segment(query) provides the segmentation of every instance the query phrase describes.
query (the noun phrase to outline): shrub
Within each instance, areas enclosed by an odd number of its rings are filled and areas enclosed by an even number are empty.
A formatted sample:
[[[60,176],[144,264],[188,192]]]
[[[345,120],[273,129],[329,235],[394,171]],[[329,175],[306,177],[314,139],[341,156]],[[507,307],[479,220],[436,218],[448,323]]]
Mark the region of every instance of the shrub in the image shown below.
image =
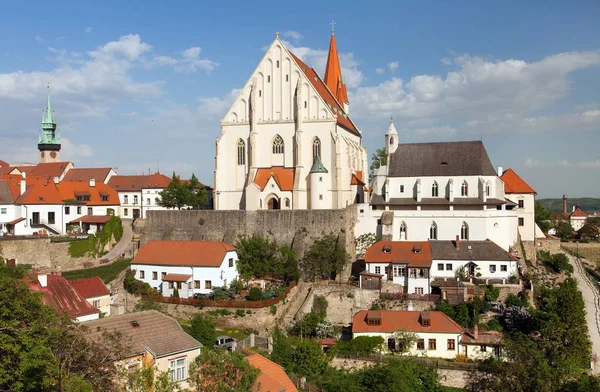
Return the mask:
[[[380,336],[360,336],[348,342],[344,341],[338,341],[336,345],[336,351],[340,356],[349,355],[367,355],[372,354],[384,343],[384,339]]]
[[[517,274],[515,273],[513,273],[509,276],[508,281],[510,284],[514,284],[518,283],[518,279],[519,279]]]
[[[212,288],[213,294],[212,292],[214,300],[225,300],[234,298],[235,293],[235,289],[233,288],[218,287],[214,287]]]
[[[514,294],[510,293],[507,297],[505,301],[506,307],[514,306],[521,307],[528,307],[529,305],[527,298],[521,293],[520,292],[518,296]]]
[[[498,298],[500,293],[500,290],[492,284],[487,284],[485,290],[485,297],[486,301],[497,301]]]
[[[173,291],[172,296],[174,298],[179,298],[179,293],[177,287],[175,287]]]
[[[370,309],[371,310],[380,310],[382,309],[381,305],[380,305],[377,303],[373,303]]]
[[[558,273],[565,272],[569,273],[573,273],[573,267],[570,263],[568,257],[563,253],[553,254],[552,256],[549,252],[540,251],[538,254],[538,259],[553,272]]]
[[[154,289],[147,283],[140,281],[135,278],[135,270],[128,270],[125,275],[124,282],[123,280],[124,289],[129,293],[137,296],[144,295],[155,295],[159,294],[158,290]]]
[[[236,316],[240,317],[244,317],[246,314],[244,310],[242,309],[237,309],[235,313],[236,315]]]
[[[252,311],[248,309],[247,311],[246,309],[246,314],[252,314]]]
[[[322,318],[326,318],[328,303],[324,296],[315,296],[313,301],[312,312],[319,314]]]
[[[270,306],[270,313],[273,315],[275,315],[277,311],[277,309],[276,304],[275,306],[274,304]]]
[[[463,363],[467,363],[468,361],[466,354],[457,354],[454,358],[453,360],[454,362]]]
[[[319,314],[312,312],[304,315],[302,319],[297,321],[290,331],[291,335],[302,336],[306,337],[309,336],[315,337],[317,332],[318,325],[324,321],[324,318]]]
[[[252,301],[258,301],[262,299],[262,290],[258,287],[252,287],[250,290],[249,294],[248,299]]]
[[[486,329],[492,331],[502,331],[503,328],[502,327],[499,321],[495,318],[492,319],[487,322],[486,327]]]

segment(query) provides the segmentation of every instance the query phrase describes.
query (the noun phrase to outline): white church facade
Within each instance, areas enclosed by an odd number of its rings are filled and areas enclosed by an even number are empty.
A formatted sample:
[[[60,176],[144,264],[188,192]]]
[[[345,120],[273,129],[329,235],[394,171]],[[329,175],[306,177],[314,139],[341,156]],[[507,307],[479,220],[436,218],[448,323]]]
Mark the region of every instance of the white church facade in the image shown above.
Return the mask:
[[[335,38],[332,33],[328,60],[324,80],[300,59],[288,50],[277,34],[275,39],[221,122],[222,134],[216,141],[216,163],[214,175],[214,208],[219,210],[302,209],[337,209],[364,202],[368,165],[367,153],[361,142],[362,135],[348,115],[349,103],[338,57]]]
[[[482,141],[426,143],[400,144],[395,125],[391,121],[386,137],[387,165],[381,166],[374,176],[372,195],[369,204],[358,205],[358,221],[355,228],[356,237],[368,233],[375,233],[380,238],[396,241],[461,240],[481,241],[489,239],[507,251],[517,242],[517,217],[514,204],[505,198],[504,184],[493,167]]]

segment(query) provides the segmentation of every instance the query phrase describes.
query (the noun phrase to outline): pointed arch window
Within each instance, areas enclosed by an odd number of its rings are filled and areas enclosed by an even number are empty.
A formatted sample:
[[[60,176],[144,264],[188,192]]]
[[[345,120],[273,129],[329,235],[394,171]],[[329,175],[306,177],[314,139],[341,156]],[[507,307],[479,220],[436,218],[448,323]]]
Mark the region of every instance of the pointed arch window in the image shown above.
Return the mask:
[[[284,152],[284,142],[280,135],[276,135],[272,143],[272,150],[274,154],[283,154]]]
[[[432,197],[438,197],[438,184],[435,180],[432,186],[432,194],[431,192]]]
[[[319,138],[317,137],[316,136],[313,140],[312,144],[313,152],[313,161],[317,156],[320,157],[321,157],[321,143]]]
[[[394,144],[394,139],[395,138],[391,137],[390,138],[389,144],[392,145]]]
[[[240,165],[245,165],[246,161],[246,154],[245,143],[242,139],[238,139],[237,146],[237,164]]]
[[[460,236],[461,240],[468,240],[469,238],[469,231],[468,224],[465,222],[464,221],[461,227]]]
[[[488,197],[490,196],[490,185],[488,181],[486,184],[485,190],[487,198]]]
[[[461,196],[468,196],[468,184],[465,179],[462,184],[461,187]]]
[[[438,234],[438,228],[435,222],[433,222],[430,227],[429,239],[432,240],[437,240]]]
[[[402,222],[400,226],[400,240],[407,240],[407,226],[405,222]]]

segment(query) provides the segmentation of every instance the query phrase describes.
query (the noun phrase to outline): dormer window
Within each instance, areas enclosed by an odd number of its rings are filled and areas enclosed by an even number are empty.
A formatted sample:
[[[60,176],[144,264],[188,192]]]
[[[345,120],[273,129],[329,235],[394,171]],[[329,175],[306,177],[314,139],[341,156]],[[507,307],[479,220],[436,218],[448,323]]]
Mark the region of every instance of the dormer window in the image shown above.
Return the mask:
[[[367,325],[372,326],[380,326],[381,324],[381,312],[379,311],[373,311],[369,310],[367,313],[366,320]]]
[[[420,322],[422,326],[422,327],[429,328],[431,325],[431,320],[430,313],[426,311],[425,312],[421,312],[420,317]]]
[[[416,254],[421,254],[422,252],[422,247],[419,245],[415,245],[413,248],[413,253]]]
[[[383,252],[385,254],[391,254],[391,247],[386,245],[385,247],[384,245]]]

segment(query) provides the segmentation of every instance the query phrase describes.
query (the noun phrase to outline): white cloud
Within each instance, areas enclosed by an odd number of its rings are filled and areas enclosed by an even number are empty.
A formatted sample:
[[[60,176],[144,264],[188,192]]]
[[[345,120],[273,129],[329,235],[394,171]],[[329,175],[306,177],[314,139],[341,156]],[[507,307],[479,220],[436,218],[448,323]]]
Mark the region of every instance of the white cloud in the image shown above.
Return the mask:
[[[440,60],[442,64],[447,65],[451,65],[453,61],[451,61],[453,60],[447,57],[445,57]]]
[[[89,145],[84,143],[82,144],[74,144],[70,139],[62,137],[61,140],[61,159],[67,161],[76,161],[81,158],[90,157],[94,155],[94,149]]]
[[[85,30],[86,33],[91,33],[92,31],[92,27],[87,27]]]
[[[40,42],[44,42],[44,40],[41,36],[37,35],[34,38],[35,41]]]
[[[385,73],[385,69],[383,68],[378,68],[375,70],[377,74],[381,74]]]
[[[167,56],[157,56],[153,59],[155,64],[163,66],[172,66],[177,72],[188,73],[192,73],[201,70],[209,72],[216,68],[219,64],[210,60],[200,58],[201,47],[191,47],[182,52],[180,58],[175,58]]]
[[[394,72],[395,70],[399,68],[399,62],[397,61],[393,61],[395,62],[390,62],[387,64],[387,68],[388,68],[390,72]]]
[[[299,32],[292,30],[290,30],[283,33],[283,36],[286,37],[290,38],[296,41],[299,41],[303,39],[305,37],[300,33]]]
[[[392,115],[396,118],[415,123],[428,122],[428,127],[448,126],[472,133],[507,132],[511,133],[527,131],[536,132],[570,129],[592,130],[600,128],[600,112],[597,107],[583,111],[550,116],[531,115],[536,111],[546,108],[571,92],[569,74],[577,70],[600,65],[600,51],[564,53],[548,57],[533,63],[512,59],[500,61],[490,61],[468,55],[458,56],[453,59],[456,69],[444,75],[416,75],[406,83],[401,78],[393,78],[373,87],[359,87],[351,96],[354,118],[380,119]]]

